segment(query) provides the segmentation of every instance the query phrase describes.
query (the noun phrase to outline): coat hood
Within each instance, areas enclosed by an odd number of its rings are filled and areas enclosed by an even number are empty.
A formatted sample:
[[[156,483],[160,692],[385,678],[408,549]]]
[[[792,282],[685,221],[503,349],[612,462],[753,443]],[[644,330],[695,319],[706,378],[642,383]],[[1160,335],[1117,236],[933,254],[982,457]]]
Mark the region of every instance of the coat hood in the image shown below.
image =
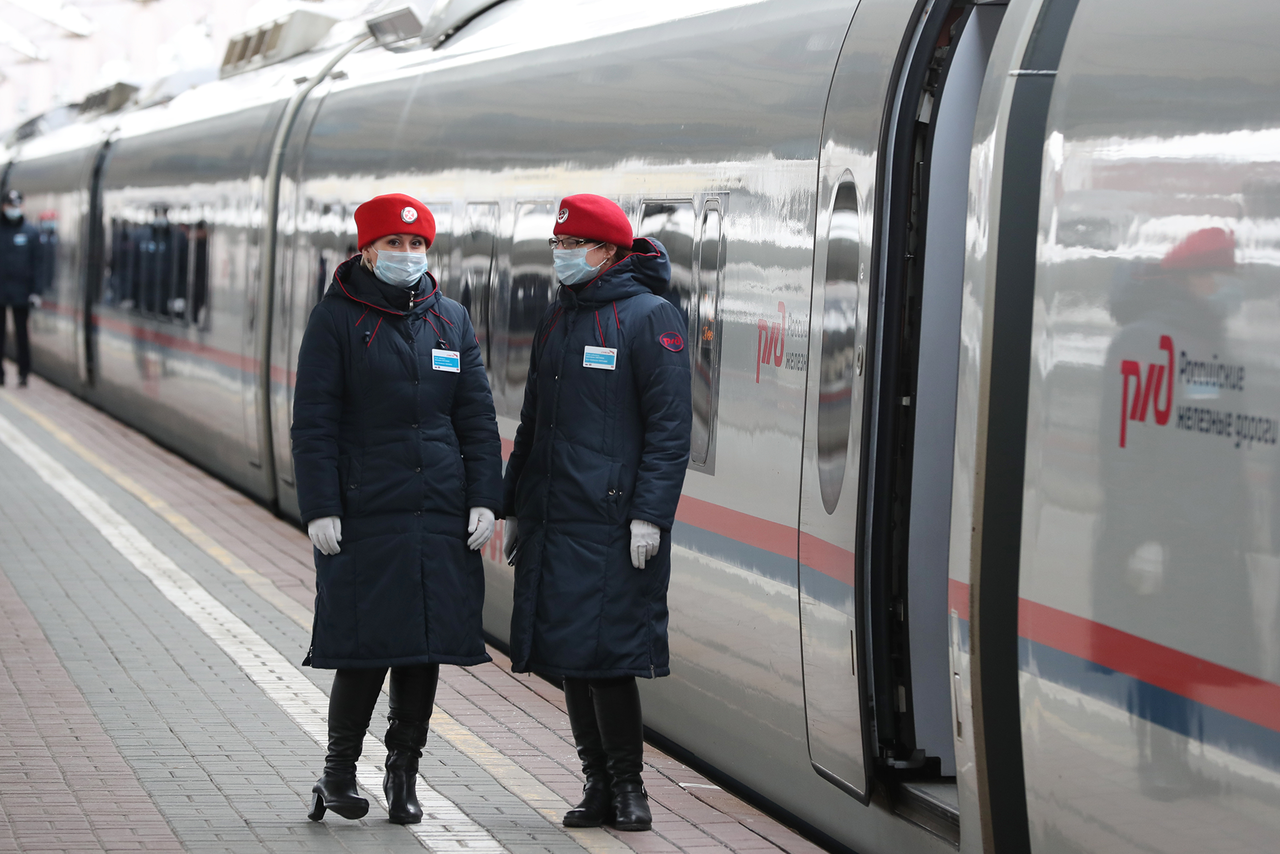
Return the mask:
[[[354,255],[335,268],[334,276],[325,296],[340,296],[392,315],[416,317],[435,307],[440,297],[438,284],[430,272],[424,273],[418,287],[417,295],[412,298],[407,311],[392,306],[383,292],[390,287],[377,280],[373,273],[362,265],[360,255]]]
[[[650,238],[639,238],[632,243],[633,254],[601,274],[577,291],[562,285],[559,292],[561,301],[570,304],[599,305],[647,293],[663,295],[670,286],[671,269],[668,253],[658,240]]]

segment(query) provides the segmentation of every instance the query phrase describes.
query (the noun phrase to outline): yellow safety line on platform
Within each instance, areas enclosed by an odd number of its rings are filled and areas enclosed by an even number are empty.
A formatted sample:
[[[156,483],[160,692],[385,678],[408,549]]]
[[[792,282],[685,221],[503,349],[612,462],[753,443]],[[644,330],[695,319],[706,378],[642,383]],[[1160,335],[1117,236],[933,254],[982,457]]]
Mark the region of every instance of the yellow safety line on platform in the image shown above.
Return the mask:
[[[238,577],[261,597],[304,628],[312,629],[312,612],[282,591],[268,578],[250,567],[161,498],[150,491],[120,469],[91,450],[47,416],[12,393],[0,389],[0,396],[73,452],[139,500],[222,566]],[[572,806],[530,773],[437,707],[430,726],[452,746],[486,771],[501,785],[558,827],[564,812]],[[591,854],[631,854],[635,849],[601,829],[581,829],[559,828]]]

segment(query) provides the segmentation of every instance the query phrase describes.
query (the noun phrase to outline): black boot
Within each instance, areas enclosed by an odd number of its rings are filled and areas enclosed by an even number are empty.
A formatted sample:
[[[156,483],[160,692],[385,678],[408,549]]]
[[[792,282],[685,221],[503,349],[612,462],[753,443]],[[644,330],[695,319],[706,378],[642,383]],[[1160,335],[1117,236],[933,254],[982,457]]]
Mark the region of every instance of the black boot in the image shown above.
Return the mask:
[[[641,776],[644,747],[640,700],[634,677],[620,679],[593,680],[591,686],[595,710],[613,793],[612,799],[615,815],[613,826],[622,831],[642,831],[651,829],[652,818]]]
[[[368,800],[358,795],[356,776],[356,763],[361,754],[363,741],[386,670],[368,670],[340,670],[336,673],[330,697],[328,730],[329,741],[324,772],[312,789],[313,797],[308,818],[314,821],[322,820],[328,809],[347,819],[360,819],[368,813]]]
[[[609,783],[606,755],[603,748],[590,686],[585,679],[564,678],[564,686],[567,709],[577,752],[581,762],[585,779],[582,801],[564,815],[563,825],[567,827],[596,827],[613,822],[612,789]]]
[[[385,739],[388,754],[384,779],[384,793],[387,797],[389,821],[398,824],[415,824],[421,821],[423,813],[416,794],[416,783],[420,758],[425,745],[428,729],[425,723],[398,720],[388,717],[389,726]]]

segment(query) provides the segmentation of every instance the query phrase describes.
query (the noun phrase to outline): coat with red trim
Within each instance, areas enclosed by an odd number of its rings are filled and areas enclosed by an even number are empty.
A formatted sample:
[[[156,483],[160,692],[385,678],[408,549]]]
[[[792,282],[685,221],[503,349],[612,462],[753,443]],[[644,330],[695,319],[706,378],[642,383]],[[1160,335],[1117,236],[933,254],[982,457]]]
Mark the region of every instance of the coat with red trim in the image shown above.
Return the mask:
[[[297,488],[303,523],[326,516],[342,517],[341,552],[329,557],[316,550],[317,592],[311,651],[305,663],[325,669],[441,663],[468,665],[488,661],[480,625],[485,583],[480,553],[467,548],[468,508],[480,506],[501,510],[501,451],[493,403],[476,337],[465,309],[441,295],[429,273],[422,282],[429,294],[415,298],[406,312],[390,307],[373,275],[354,258],[339,266],[328,292],[311,314],[299,353],[292,433]],[[457,351],[458,371],[440,370],[432,350]]]
[[[505,477],[504,511],[518,518],[519,546],[516,559],[510,654],[514,671],[586,678],[669,675],[667,590],[670,576],[671,531],[690,453],[691,379],[685,320],[671,303],[659,296],[669,287],[670,263],[659,242],[642,239],[633,244],[635,253],[577,291],[562,287],[535,333],[521,418]],[[631,565],[629,522],[635,518],[652,522],[662,530],[659,552],[639,571]],[[586,348],[616,349],[614,368],[586,367],[586,361],[609,362],[606,355]]]

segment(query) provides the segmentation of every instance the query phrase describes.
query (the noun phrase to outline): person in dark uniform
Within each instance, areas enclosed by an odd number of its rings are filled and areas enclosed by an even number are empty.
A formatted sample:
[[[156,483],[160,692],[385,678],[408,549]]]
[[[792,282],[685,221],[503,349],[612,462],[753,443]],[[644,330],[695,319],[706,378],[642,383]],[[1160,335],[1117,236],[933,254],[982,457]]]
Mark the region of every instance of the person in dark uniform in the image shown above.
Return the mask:
[[[391,822],[406,824],[422,820],[414,784],[434,702],[440,664],[473,665],[489,661],[480,625],[484,586],[480,549],[491,536],[501,501],[501,450],[493,403],[475,334],[465,309],[443,296],[425,264],[436,226],[429,210],[410,195],[390,194],[366,202],[355,211],[360,253],[338,266],[326,294],[310,316],[299,354],[292,439],[301,516],[315,547],[317,590],[312,645],[303,664],[337,670],[330,698],[328,751],[323,775],[313,788],[311,820],[320,820],[329,809],[350,820],[366,815],[369,803],[357,794],[356,763],[378,694],[390,667],[390,707],[385,784]]]
[[[41,280],[42,257],[39,228],[25,220],[22,194],[16,190],[9,190],[3,196],[3,214],[0,218],[0,385],[6,383],[2,359],[6,346],[6,321],[4,308],[8,308],[14,323],[19,378],[18,385],[25,388],[31,368],[31,359],[28,328],[29,311],[31,306],[39,304],[39,284]]]
[[[669,676],[667,591],[670,575],[670,535],[690,453],[691,407],[690,367],[681,315],[662,295],[671,281],[668,254],[656,239],[634,240],[626,214],[613,202],[595,195],[573,195],[562,200],[552,241],[559,292],[536,329],[520,421],[505,477],[505,555],[516,566],[510,641],[513,670],[562,677],[571,726],[586,780],[582,802],[563,817],[566,827],[591,827],[609,823],[621,831],[650,829],[651,815],[642,781],[643,735],[640,700],[635,678]]]

